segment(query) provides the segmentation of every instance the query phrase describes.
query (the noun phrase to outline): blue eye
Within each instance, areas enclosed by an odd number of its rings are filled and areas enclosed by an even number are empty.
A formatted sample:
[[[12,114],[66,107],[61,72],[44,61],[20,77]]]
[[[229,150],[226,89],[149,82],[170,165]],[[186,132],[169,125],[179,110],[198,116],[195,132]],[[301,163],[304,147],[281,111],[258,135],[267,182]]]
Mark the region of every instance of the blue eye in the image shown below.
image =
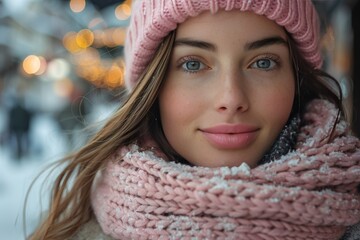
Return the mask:
[[[199,70],[201,66],[200,62],[196,61],[189,61],[185,63],[186,69],[194,71]]]
[[[205,68],[205,65],[199,61],[195,60],[187,60],[189,61],[185,61],[181,66],[184,70],[190,72],[194,72],[199,71]]]
[[[271,59],[267,58],[263,58],[258,60],[251,65],[251,67],[258,69],[266,70],[270,70],[274,69],[277,65],[277,62]]]

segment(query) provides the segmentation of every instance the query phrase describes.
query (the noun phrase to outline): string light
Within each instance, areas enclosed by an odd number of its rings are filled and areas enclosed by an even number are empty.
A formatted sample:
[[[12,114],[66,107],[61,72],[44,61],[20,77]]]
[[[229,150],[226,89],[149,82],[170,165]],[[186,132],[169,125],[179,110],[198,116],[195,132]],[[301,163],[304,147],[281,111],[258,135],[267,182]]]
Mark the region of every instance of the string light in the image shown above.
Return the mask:
[[[76,36],[76,42],[79,47],[84,49],[90,47],[94,41],[94,36],[93,32],[88,29],[84,29],[80,31],[79,31]]]
[[[85,9],[86,5],[86,1],[84,0],[70,0],[70,1],[69,5],[71,10],[76,13],[80,13],[81,12]]]
[[[72,54],[77,75],[83,79],[98,87],[114,88],[124,86],[124,66],[122,58],[114,58],[106,60],[100,57],[100,49],[105,47],[108,48],[114,48],[124,45],[126,31],[124,27],[102,29],[100,25],[107,26],[102,18],[98,17],[92,19],[89,23],[87,29],[83,29],[77,32],[68,32],[63,39],[63,46]],[[126,20],[130,17],[132,0],[126,0],[115,8],[115,17],[121,21]],[[86,4],[85,0],[70,0],[70,7],[72,11],[77,13],[83,11],[85,8]]]
[[[131,14],[131,8],[129,4],[125,3],[123,3],[116,7],[115,11],[115,15],[117,19],[121,20],[125,20],[129,18]]]
[[[39,57],[34,55],[28,55],[23,61],[23,65],[22,63],[23,69],[25,73],[30,75],[35,74],[40,70],[41,66],[41,61]]]

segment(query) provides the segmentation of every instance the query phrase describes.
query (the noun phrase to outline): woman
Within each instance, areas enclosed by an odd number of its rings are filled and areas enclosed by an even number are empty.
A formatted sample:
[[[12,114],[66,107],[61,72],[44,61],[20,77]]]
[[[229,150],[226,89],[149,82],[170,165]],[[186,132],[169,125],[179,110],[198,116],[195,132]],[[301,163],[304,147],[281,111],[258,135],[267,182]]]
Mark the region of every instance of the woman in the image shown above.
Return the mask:
[[[341,239],[348,228],[360,221],[360,204],[357,189],[359,182],[360,141],[351,135],[341,107],[341,94],[330,87],[337,82],[321,70],[317,13],[309,0],[244,0],[205,1],[178,0],[170,1],[156,0],[135,3],[126,42],[125,55],[127,69],[126,82],[130,93],[126,102],[92,140],[77,153],[64,160],[66,167],[56,180],[48,216],[30,239],[186,239],[190,238],[209,239]],[[355,234],[348,231],[348,239]]]

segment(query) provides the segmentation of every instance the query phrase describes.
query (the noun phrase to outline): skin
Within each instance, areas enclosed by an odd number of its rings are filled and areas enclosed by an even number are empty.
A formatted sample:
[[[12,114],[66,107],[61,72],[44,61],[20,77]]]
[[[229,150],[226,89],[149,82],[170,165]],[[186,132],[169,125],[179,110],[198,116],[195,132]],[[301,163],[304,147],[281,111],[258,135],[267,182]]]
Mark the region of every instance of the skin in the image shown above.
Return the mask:
[[[295,81],[287,41],[287,36],[283,28],[264,17],[248,12],[231,11],[229,12],[221,11],[215,14],[206,12],[179,25],[166,79],[159,95],[159,103],[162,126],[166,137],[172,147],[183,157],[193,165],[209,167],[238,166],[245,162],[251,167],[255,167],[264,154],[269,150],[289,118],[295,93]]]

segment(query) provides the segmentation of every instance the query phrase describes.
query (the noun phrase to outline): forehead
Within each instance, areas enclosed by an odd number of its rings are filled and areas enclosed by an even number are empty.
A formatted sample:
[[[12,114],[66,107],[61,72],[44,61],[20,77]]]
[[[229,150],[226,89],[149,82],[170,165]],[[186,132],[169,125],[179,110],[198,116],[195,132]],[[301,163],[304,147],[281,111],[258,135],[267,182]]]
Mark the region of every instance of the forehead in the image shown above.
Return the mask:
[[[222,10],[214,14],[213,14],[208,11],[204,12],[197,16],[189,18],[178,26],[177,33],[177,38],[184,37],[198,38],[210,37],[217,35],[218,37],[225,36],[230,37],[232,36],[243,39],[254,38],[260,38],[271,35],[278,35],[287,40],[287,37],[284,28],[264,16],[258,15],[252,12],[242,12],[238,10],[226,11]]]

